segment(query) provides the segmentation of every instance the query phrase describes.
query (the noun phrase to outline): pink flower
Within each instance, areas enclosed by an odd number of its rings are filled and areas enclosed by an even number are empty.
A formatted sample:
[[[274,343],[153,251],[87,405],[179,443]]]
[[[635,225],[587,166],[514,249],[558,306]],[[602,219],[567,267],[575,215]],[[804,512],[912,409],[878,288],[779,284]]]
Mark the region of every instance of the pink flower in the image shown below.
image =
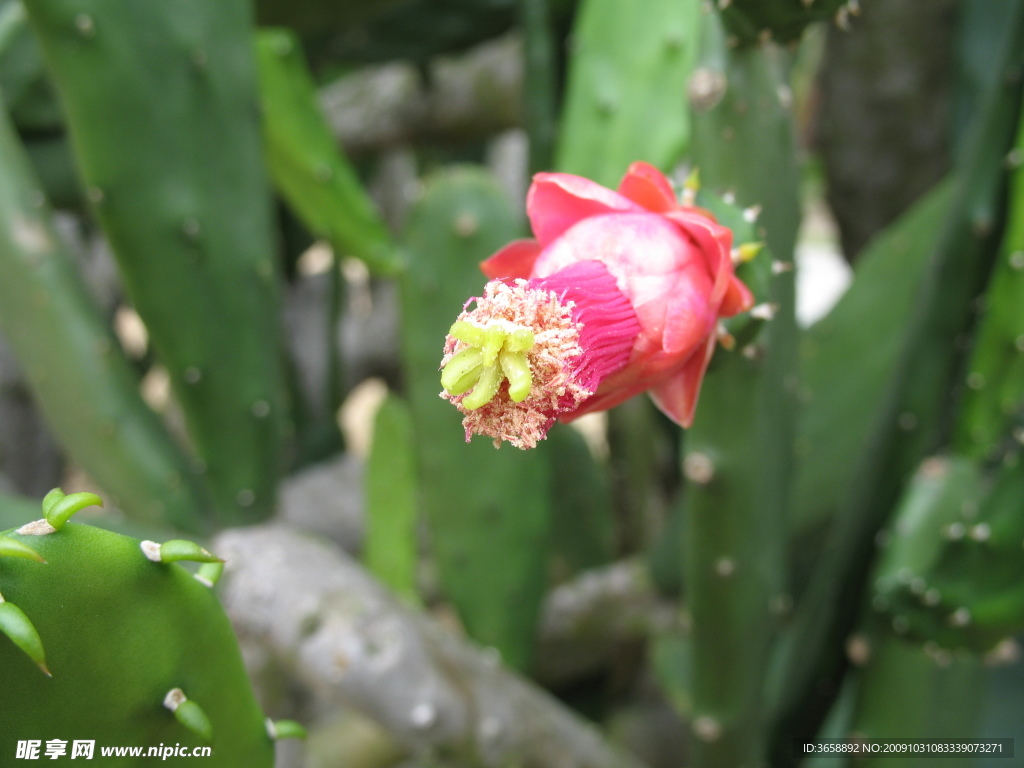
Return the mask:
[[[513,242],[481,264],[490,280],[473,310],[464,310],[446,341],[441,393],[463,411],[467,438],[478,432],[528,448],[545,436],[555,418],[567,421],[587,413],[608,409],[646,390],[660,409],[681,426],[690,426],[704,373],[715,347],[719,319],[750,309],[754,298],[734,273],[731,255],[732,233],[701,209],[679,205],[665,176],[646,163],[633,163],[615,192],[582,177],[556,173],[537,173],[527,197],[527,211],[536,239]]]

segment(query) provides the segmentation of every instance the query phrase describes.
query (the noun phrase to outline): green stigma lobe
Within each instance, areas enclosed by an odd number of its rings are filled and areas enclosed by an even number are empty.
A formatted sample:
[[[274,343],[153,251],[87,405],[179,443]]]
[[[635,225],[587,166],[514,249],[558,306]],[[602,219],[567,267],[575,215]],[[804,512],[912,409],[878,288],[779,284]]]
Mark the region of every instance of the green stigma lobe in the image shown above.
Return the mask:
[[[499,359],[502,371],[509,382],[509,387],[508,391],[510,399],[514,402],[522,402],[529,394],[532,387],[532,374],[524,353],[511,351],[504,351],[499,354]]]
[[[469,345],[451,358],[442,369],[441,380],[442,386],[449,394],[457,396],[470,392],[460,403],[466,410],[474,410],[490,402],[497,394],[504,379],[509,381],[508,393],[512,402],[522,402],[530,393],[532,386],[532,376],[526,353],[535,343],[534,333],[528,328],[496,323],[481,327],[465,321],[456,321],[448,335]]]
[[[441,382],[445,390],[454,395],[463,394],[475,385],[479,379],[482,371],[482,351],[477,347],[468,347],[455,355],[447,364],[442,371]]]

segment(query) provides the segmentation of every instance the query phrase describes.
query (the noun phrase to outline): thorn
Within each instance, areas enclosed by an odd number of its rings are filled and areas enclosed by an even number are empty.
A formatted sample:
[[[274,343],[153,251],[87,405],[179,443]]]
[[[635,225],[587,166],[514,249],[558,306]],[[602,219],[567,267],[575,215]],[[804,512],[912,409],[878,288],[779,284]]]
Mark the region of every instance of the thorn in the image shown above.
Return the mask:
[[[194,542],[182,539],[174,539],[160,544],[147,540],[141,542],[140,547],[147,558],[153,562],[164,563],[183,561],[189,561],[203,563],[223,563],[222,559],[214,555]]]
[[[1014,251],[1009,256],[1009,265],[1015,270],[1024,270],[1024,251]]]
[[[716,574],[724,578],[728,578],[735,573],[736,567],[735,561],[730,558],[724,557],[715,562],[715,570]]]
[[[1005,158],[1005,165],[1009,170],[1013,170],[1019,167],[1024,161],[1024,152],[1020,147],[1015,147],[1008,152]]]
[[[683,184],[682,201],[682,205],[692,207],[695,202],[697,194],[700,188],[700,175],[699,168],[694,167],[687,176]]]
[[[95,25],[92,17],[84,13],[80,13],[75,17],[74,22],[75,27],[82,37],[89,38],[95,36]]]
[[[265,723],[267,732],[271,739],[278,740],[289,738],[293,738],[306,739],[308,735],[306,728],[296,721],[284,719],[275,721],[270,718],[266,718]]]
[[[989,524],[983,522],[975,525],[971,528],[969,535],[972,540],[981,543],[988,541],[991,536],[991,529]]]
[[[188,699],[181,688],[173,688],[165,696],[163,705],[174,714],[175,719],[191,732],[208,742],[212,741],[213,735],[212,725],[207,715],[197,703]]]
[[[892,628],[895,633],[901,635],[905,634],[909,628],[909,621],[905,616],[899,615],[901,616],[895,616],[892,620]]]
[[[718,0],[718,6],[719,10],[725,10],[732,4],[732,0]]]
[[[706,485],[713,480],[715,473],[715,465],[711,458],[705,453],[695,451],[689,453],[684,457],[683,464],[683,474],[689,480],[699,485]]]
[[[754,318],[769,321],[773,319],[779,308],[779,304],[769,303],[763,303],[753,307],[749,312],[750,316]]]
[[[221,562],[212,562],[202,564],[194,575],[195,579],[208,588],[212,588],[219,580],[224,571],[224,564],[222,560]]]
[[[717,327],[717,339],[724,349],[728,351],[733,351],[735,347],[735,337],[731,335],[722,323],[719,323]]]
[[[702,741],[710,743],[718,741],[722,734],[722,725],[715,719],[708,716],[700,716],[694,720],[692,725],[695,736]]]
[[[847,638],[846,645],[846,653],[851,663],[855,666],[861,667],[867,664],[871,656],[871,648],[867,637],[862,633],[856,633]]]
[[[246,508],[251,507],[254,502],[256,497],[254,492],[250,489],[241,489],[236,496],[236,501],[240,507]]]
[[[755,223],[758,219],[762,211],[762,205],[754,205],[743,210],[743,219],[748,223]]]
[[[790,272],[795,268],[793,263],[779,260],[773,260],[772,265],[772,275],[778,275]]]
[[[850,12],[847,6],[843,6],[835,13],[835,24],[842,32],[849,32],[851,28],[850,21]]]
[[[39,535],[48,535],[56,532],[57,529],[52,526],[44,519],[40,519],[26,524],[17,529],[15,533],[22,535],[36,536]]]
[[[950,626],[957,627],[965,627],[971,623],[971,613],[967,607],[963,606],[957,609],[946,619]]]
[[[7,601],[0,594],[0,632],[11,640],[20,650],[26,654],[47,677],[53,677],[46,664],[44,648],[40,637],[33,623],[19,607]]]
[[[103,507],[103,501],[97,494],[82,492],[65,495],[58,498],[53,491],[59,491],[63,494],[59,489],[54,489],[44,497],[44,519],[56,530],[60,530],[69,521],[72,516],[82,509],[89,506],[96,506]],[[46,501],[50,500],[49,507],[45,509]]]
[[[736,248],[732,249],[731,255],[734,265],[750,262],[764,249],[764,242],[750,242],[742,244]]]
[[[35,550],[27,545],[15,539],[3,535],[0,539],[0,556],[7,556],[33,560],[38,562],[45,563],[45,559]]]
[[[722,197],[724,202],[729,205],[735,205],[735,193],[730,190],[724,193]]]
[[[436,708],[429,702],[422,702],[415,705],[410,714],[410,719],[413,727],[420,730],[424,730],[428,729],[436,722],[437,716]]]

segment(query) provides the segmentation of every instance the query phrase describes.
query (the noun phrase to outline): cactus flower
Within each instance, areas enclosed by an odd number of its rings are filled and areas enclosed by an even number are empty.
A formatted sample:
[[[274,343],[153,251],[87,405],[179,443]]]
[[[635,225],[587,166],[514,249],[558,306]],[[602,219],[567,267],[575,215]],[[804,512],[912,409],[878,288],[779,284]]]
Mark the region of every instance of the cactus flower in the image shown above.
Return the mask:
[[[527,197],[527,211],[535,239],[514,241],[481,264],[488,281],[483,296],[470,300],[448,333],[442,363],[442,394],[463,413],[467,441],[474,434],[484,434],[522,448],[534,447],[557,418],[565,422],[587,413],[608,409],[646,390],[660,409],[682,427],[691,425],[702,379],[715,347],[719,319],[750,309],[753,295],[734,274],[731,254],[732,234],[701,209],[679,204],[666,177],[646,163],[633,163],[615,192],[579,176],[557,173],[536,174]]]

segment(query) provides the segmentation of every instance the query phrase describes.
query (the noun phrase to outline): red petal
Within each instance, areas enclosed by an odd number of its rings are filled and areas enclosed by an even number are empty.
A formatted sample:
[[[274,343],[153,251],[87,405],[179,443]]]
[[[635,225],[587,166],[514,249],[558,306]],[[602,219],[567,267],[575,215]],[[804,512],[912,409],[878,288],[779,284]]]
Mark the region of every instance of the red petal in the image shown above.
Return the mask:
[[[754,298],[751,292],[743,282],[733,275],[728,284],[719,312],[720,317],[730,317],[750,309],[754,303]]]
[[[510,243],[480,264],[481,270],[490,279],[528,278],[535,262],[541,251],[539,243],[531,239],[521,239]]]
[[[698,350],[687,362],[681,371],[671,378],[653,388],[650,393],[653,400],[659,409],[680,426],[687,428],[692,424],[703,377],[715,349],[716,338],[713,334],[708,337],[706,348],[702,351]]]
[[[645,162],[633,162],[620,183],[618,190],[620,194],[650,211],[658,213],[667,212],[679,207],[671,185],[666,177],[656,168]]]
[[[579,221],[597,215],[618,212],[642,212],[642,208],[619,194],[583,177],[559,173],[537,173],[527,195],[526,208],[534,234],[541,245],[545,246]]]

